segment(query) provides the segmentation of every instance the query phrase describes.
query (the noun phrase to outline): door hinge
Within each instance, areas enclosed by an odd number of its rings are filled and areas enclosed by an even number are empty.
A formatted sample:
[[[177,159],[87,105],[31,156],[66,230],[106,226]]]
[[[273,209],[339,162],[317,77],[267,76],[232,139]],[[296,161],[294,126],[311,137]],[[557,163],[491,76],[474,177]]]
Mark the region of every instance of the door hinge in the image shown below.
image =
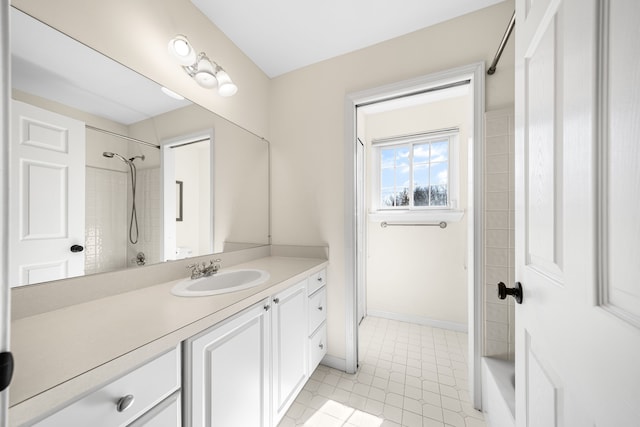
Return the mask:
[[[9,385],[11,381],[13,373],[14,367],[14,361],[13,356],[11,352],[2,352],[0,355],[0,392],[5,390]]]

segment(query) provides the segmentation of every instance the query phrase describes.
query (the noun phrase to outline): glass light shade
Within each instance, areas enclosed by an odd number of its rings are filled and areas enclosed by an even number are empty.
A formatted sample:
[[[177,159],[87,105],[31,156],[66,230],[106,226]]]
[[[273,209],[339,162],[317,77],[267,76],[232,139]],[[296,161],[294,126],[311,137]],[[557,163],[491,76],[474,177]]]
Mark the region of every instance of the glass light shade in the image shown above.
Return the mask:
[[[185,36],[181,35],[178,35],[169,41],[168,49],[171,54],[178,63],[184,66],[191,65],[196,62],[196,54],[193,48],[190,44]]]
[[[222,69],[219,67],[216,73],[216,77],[218,82],[218,92],[221,96],[225,97],[232,96],[236,93],[238,89],[236,85],[232,81],[228,74]]]
[[[213,88],[217,86],[218,82],[214,73],[214,66],[210,60],[203,54],[200,54],[198,60],[194,77],[198,84],[206,88]]]
[[[163,93],[172,98],[179,100],[184,100],[184,97],[183,97],[175,92],[174,92],[167,88],[163,86],[160,88]]]

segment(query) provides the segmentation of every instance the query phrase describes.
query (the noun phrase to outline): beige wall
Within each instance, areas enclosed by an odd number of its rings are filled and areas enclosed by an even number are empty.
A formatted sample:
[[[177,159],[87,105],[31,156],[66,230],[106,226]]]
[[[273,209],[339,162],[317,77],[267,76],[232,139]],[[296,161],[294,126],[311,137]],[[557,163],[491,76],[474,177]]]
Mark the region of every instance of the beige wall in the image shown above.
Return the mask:
[[[330,248],[330,262],[328,272],[328,351],[331,356],[345,358],[345,294],[346,290],[344,256],[344,113],[345,96],[350,93],[481,61],[490,62],[513,12],[514,2],[508,1],[492,7],[359,51],[331,59],[273,79],[270,95],[273,185],[273,242],[291,244],[327,244]],[[494,109],[513,104],[514,90],[513,41],[509,41],[496,73],[486,79],[486,107]]]
[[[160,145],[163,141],[213,130],[214,134],[214,160],[213,164],[214,210],[213,216],[214,230],[214,252],[221,252],[225,241],[259,243],[268,244],[268,147],[266,142],[233,124],[198,106],[191,105],[129,126],[129,136],[152,142]]]
[[[72,37],[195,102],[263,136],[268,137],[268,108],[269,78],[219,30],[188,0],[157,1],[153,0],[120,0],[98,1],[74,0],[12,0],[13,5]],[[168,41],[177,34],[185,34],[196,49],[206,52],[212,60],[217,61],[230,75],[239,88],[238,93],[230,98],[219,97],[215,91],[203,89],[170,59],[167,49]]]
[[[341,358],[345,356],[344,294],[346,284],[344,280],[344,100],[346,94],[484,60],[490,63],[514,8],[512,0],[372,47],[325,61],[270,80],[187,0],[164,1],[160,3],[154,0],[92,2],[81,0],[13,0],[15,6],[171,89],[272,141],[273,242],[287,244],[330,245],[330,257],[328,295],[330,311],[328,316],[329,354]],[[239,87],[239,93],[231,98],[220,98],[215,92],[202,89],[172,62],[166,51],[167,41],[177,33],[185,33],[196,48],[206,52],[227,70]],[[514,66],[512,41],[510,41],[495,75],[486,79],[486,108],[495,110],[513,104]],[[225,214],[234,215],[230,208]]]
[[[467,321],[467,272],[466,267],[467,245],[467,214],[458,222],[449,221],[446,230],[435,227],[395,227],[381,228],[379,221],[367,221],[367,311],[390,314],[422,322],[439,321],[466,327]],[[364,127],[367,155],[368,211],[374,196],[372,185],[374,156],[371,150],[371,140],[378,138],[410,134],[454,127],[459,128],[457,181],[459,185],[458,209],[464,211],[467,207],[467,165],[469,130],[472,106],[469,95],[389,112],[366,115]]]

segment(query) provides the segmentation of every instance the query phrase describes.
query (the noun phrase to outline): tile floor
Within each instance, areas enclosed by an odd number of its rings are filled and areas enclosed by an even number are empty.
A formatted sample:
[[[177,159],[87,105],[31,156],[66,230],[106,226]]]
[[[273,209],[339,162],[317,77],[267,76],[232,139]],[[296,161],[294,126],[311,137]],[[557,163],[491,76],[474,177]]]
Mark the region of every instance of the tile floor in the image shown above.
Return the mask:
[[[360,367],[358,373],[352,375],[321,365],[315,371],[281,422],[278,427],[306,426],[329,427],[337,426],[356,427],[450,427],[485,427],[483,415],[472,407],[467,389],[467,334],[458,332],[374,317],[366,317],[360,326]]]

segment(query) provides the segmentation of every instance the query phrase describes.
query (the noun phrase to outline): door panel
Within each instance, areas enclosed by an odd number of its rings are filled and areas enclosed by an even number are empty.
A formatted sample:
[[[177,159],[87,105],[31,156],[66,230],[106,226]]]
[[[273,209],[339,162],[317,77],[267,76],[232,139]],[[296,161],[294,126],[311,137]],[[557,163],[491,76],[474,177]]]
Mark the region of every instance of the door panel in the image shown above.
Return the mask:
[[[640,163],[640,125],[640,92],[636,83],[640,74],[640,61],[637,48],[640,3],[633,0],[516,0],[516,69],[516,278],[524,287],[524,301],[516,310],[516,421],[518,426],[637,426],[640,419],[640,317],[640,275],[638,242],[640,238],[640,174],[636,165]]]
[[[35,162],[28,160],[21,160],[20,167],[22,178],[19,191],[22,199],[21,214],[20,240],[62,238],[68,237],[66,217],[67,202],[68,198],[67,189],[69,185],[68,181],[67,166],[58,164]]]
[[[561,261],[561,191],[558,177],[561,173],[561,163],[557,161],[560,153],[561,139],[556,132],[556,75],[559,71],[556,59],[556,40],[555,19],[551,19],[536,45],[529,48],[530,55],[526,59],[526,86],[527,93],[526,118],[528,125],[525,136],[526,154],[526,166],[528,170],[526,186],[528,195],[526,217],[526,227],[528,248],[527,264],[543,273],[558,280],[561,273],[560,265]]]
[[[601,74],[602,98],[608,103],[603,111],[601,127],[604,131],[600,156],[602,169],[600,174],[602,191],[600,203],[603,207],[601,230],[603,247],[607,248],[608,254],[601,252],[600,257],[603,264],[602,290],[603,304],[623,318],[640,327],[640,225],[639,217],[640,209],[640,171],[638,164],[640,149],[638,143],[640,136],[640,91],[638,87],[640,64],[637,46],[631,40],[640,40],[640,28],[636,19],[640,14],[640,3],[636,1],[614,1],[605,3],[601,16],[602,57],[609,58]]]
[[[11,286],[32,284],[84,274],[84,252],[71,252],[70,247],[75,244],[84,246],[85,190],[85,128],[82,122],[17,101],[12,101],[10,200],[10,253],[9,282]]]

